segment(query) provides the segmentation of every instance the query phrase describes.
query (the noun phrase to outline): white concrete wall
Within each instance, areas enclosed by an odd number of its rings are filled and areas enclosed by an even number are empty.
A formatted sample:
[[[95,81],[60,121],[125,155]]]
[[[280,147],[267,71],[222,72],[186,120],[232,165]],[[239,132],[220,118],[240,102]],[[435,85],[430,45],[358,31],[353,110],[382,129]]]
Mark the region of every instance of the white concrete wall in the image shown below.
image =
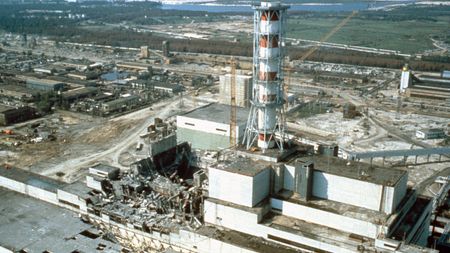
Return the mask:
[[[254,206],[260,202],[264,199],[269,195],[270,187],[270,169],[265,169],[256,175],[253,179],[252,200],[252,206]]]
[[[353,253],[358,252],[356,246],[349,245],[348,248],[345,248],[337,246],[332,242],[324,242],[306,237],[298,234],[291,233],[262,225],[258,225],[258,230],[263,231],[266,235],[264,238],[279,243],[278,241],[269,239],[268,235],[273,235],[300,244],[319,249],[323,251],[337,253]],[[285,245],[293,247],[292,245]]]
[[[295,181],[296,169],[297,171],[296,167],[292,166],[286,164],[284,170],[284,189],[292,191],[294,191],[295,185]]]
[[[249,212],[243,210],[223,205],[207,200],[205,200],[204,203],[204,221],[207,223],[243,232],[249,234],[254,235],[258,233],[256,227],[258,220],[258,214]]]
[[[353,250],[342,248],[331,243],[323,242],[300,235],[280,230],[260,224],[257,224],[257,215],[246,211],[228,206],[226,206],[205,200],[205,222],[214,225],[224,227],[229,229],[236,230],[258,237],[262,237],[270,241],[268,234],[292,241],[294,242],[330,252],[356,252],[356,245]],[[215,249],[214,252],[219,252],[219,249]],[[286,245],[292,247],[294,245]],[[311,235],[316,237],[318,235]],[[276,241],[277,243],[281,242]]]
[[[366,208],[373,210],[379,211],[382,194],[382,186],[372,183],[364,181],[352,179],[322,172],[314,170],[312,195],[321,198]]]
[[[229,124],[226,124],[193,118],[185,117],[187,116],[178,115],[177,118],[177,128],[185,128],[198,131],[200,130],[206,133],[210,133],[219,135],[224,136],[229,136],[230,134],[230,128]],[[216,130],[219,129],[221,130]],[[219,131],[222,130],[224,131]]]
[[[22,194],[26,194],[26,192],[27,188],[25,184],[5,177],[0,176],[0,186],[4,187],[11,190],[22,193]]]
[[[86,176],[86,183],[89,188],[94,189],[99,191],[103,191],[102,190],[101,182],[97,181],[94,177],[90,176]]]
[[[277,199],[271,198],[271,205],[276,209],[281,210],[282,214],[291,217],[303,220],[307,222],[313,223],[321,225],[339,230],[364,236],[371,238],[376,238],[378,230],[377,225],[373,224],[369,222],[356,219],[334,213],[329,212],[317,209],[302,205],[300,205]]]
[[[383,205],[383,210],[380,210],[387,214],[391,214],[395,212],[398,206],[405,196],[406,195],[408,174],[405,174],[397,183],[396,185],[391,187],[392,186],[386,187],[384,188]]]
[[[57,197],[58,199],[75,205],[79,206],[80,209],[84,211],[87,211],[87,208],[86,201],[82,199],[78,196],[74,194],[58,189],[57,192]]]
[[[209,195],[210,197],[222,200],[249,207],[253,207],[253,178],[251,177],[225,171],[220,169],[210,168],[209,171]]]
[[[0,247],[0,253],[14,253],[14,252],[1,246]]]
[[[54,204],[58,204],[58,201],[57,194],[40,188],[34,186],[28,185],[27,188],[28,195],[32,197],[40,199],[44,201],[49,202]]]

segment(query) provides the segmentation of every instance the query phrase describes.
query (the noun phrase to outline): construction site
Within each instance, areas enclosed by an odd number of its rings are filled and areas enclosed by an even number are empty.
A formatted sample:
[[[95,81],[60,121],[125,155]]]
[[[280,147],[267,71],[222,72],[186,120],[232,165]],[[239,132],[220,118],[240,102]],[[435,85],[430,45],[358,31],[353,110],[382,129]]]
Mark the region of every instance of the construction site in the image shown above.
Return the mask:
[[[305,45],[306,52],[298,59],[291,60],[286,45],[290,42],[286,28],[291,6],[283,1],[264,0],[252,2],[253,15],[222,23],[215,22],[215,29],[224,30],[220,38],[228,41],[236,31],[252,38],[252,57],[173,51],[168,40],[161,41],[156,50],[145,44],[138,48],[57,41],[38,35],[0,33],[0,167],[0,252],[72,252],[287,252],[380,252],[426,253],[450,252],[450,73],[446,69],[436,72],[414,71],[405,57],[404,67],[397,69],[313,61],[309,59],[350,21],[359,11],[350,12],[316,43]],[[200,28],[207,23],[189,23],[171,29],[156,25],[150,27],[166,34],[208,39],[216,34]]]

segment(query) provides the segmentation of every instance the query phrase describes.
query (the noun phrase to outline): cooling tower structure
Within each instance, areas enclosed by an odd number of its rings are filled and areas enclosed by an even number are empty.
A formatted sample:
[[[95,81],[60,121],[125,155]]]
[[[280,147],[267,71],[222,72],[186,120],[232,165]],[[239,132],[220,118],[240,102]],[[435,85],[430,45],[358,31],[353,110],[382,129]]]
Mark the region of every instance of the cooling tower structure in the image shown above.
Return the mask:
[[[253,6],[254,12],[254,25],[253,80],[253,94],[251,104],[251,108],[246,127],[243,143],[249,150],[256,142],[259,149],[264,150],[277,146],[282,151],[283,145],[285,122],[283,112],[284,96],[282,84],[283,82],[283,73],[282,69],[283,61],[283,54],[286,12],[289,7],[280,3],[280,1],[262,1],[261,3]]]

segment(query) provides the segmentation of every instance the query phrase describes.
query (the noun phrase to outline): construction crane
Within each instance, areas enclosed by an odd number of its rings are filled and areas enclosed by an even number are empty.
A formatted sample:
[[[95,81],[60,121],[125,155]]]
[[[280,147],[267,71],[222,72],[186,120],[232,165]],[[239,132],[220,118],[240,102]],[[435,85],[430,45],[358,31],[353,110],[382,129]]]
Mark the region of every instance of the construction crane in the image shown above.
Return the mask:
[[[315,52],[322,44],[322,43],[327,41],[338,31],[344,26],[348,23],[348,21],[352,18],[359,12],[355,11],[354,11],[344,19],[328,33],[323,37],[321,39],[317,44],[309,49],[300,59],[301,63],[305,60]],[[291,77],[292,67],[288,67],[286,70],[288,75],[287,78],[287,82],[284,89],[285,97],[287,97],[287,92],[290,85],[291,79]]]
[[[236,104],[236,65],[237,65],[236,61],[233,56],[231,60],[231,71],[230,92],[230,147],[233,148],[236,146],[236,141],[237,143],[236,136],[236,120],[237,122],[236,115],[237,111]]]
[[[325,42],[345,25],[347,24],[349,20],[355,16],[358,12],[357,11],[353,11],[352,13],[343,20],[327,34],[313,47],[303,55],[300,59],[302,61],[304,61],[306,59],[316,51],[323,42]]]

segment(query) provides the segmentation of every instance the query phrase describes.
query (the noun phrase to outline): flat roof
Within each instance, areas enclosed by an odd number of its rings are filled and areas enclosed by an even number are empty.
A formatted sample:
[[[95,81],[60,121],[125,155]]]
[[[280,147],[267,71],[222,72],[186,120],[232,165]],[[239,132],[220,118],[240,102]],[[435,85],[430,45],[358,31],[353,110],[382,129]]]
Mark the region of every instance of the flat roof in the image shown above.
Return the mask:
[[[372,167],[368,164],[354,161],[349,161],[330,156],[325,156],[322,155],[318,156],[308,156],[297,158],[295,162],[287,164],[303,163],[311,161],[314,162],[314,169],[328,173],[353,179],[365,181],[381,185],[390,186],[394,186],[407,172],[403,170],[391,168],[385,168],[373,166]]]
[[[32,84],[36,84],[50,86],[58,85],[63,84],[63,82],[47,79],[27,78],[26,82]]]
[[[90,168],[101,171],[108,173],[111,173],[116,172],[121,170],[117,167],[111,166],[112,165],[103,164],[99,163],[101,164],[98,164],[94,166],[90,167]]]
[[[195,232],[206,237],[211,238],[228,243],[234,245],[238,245],[245,249],[249,249],[253,252],[265,252],[288,253],[298,253],[300,252],[296,249],[265,239],[261,237],[257,237],[234,230],[223,229],[213,226],[203,226]]]
[[[347,217],[369,222],[373,224],[381,225],[382,222],[387,220],[390,217],[387,214],[373,210],[352,205],[330,200],[326,199],[312,198],[307,201],[302,200],[297,194],[287,190],[284,190],[276,195],[276,197],[286,201],[309,207],[320,210],[336,214]]]
[[[78,214],[54,205],[0,187],[0,208],[2,215],[0,215],[0,245],[15,252],[26,249],[26,252],[72,252],[76,250],[80,252],[95,252],[100,243],[106,246],[103,252],[120,252],[120,245],[112,243],[103,239],[93,225],[82,222]]]
[[[35,186],[51,192],[56,193],[58,188],[59,189],[63,187],[67,184],[62,182],[27,171],[21,169],[15,168],[10,168],[6,169],[6,168],[0,165],[0,176],[1,176],[29,185]]]
[[[249,158],[243,157],[238,156],[238,157],[232,159],[228,159],[218,164],[213,168],[222,170],[233,173],[241,174],[247,176],[254,176],[266,169],[270,167],[272,163],[266,162],[259,160],[253,160]]]
[[[0,104],[0,113],[13,109],[15,109],[15,107],[5,106],[7,105]]]
[[[83,88],[74,89],[67,91],[63,92],[62,95],[65,98],[70,98],[79,96],[84,95],[94,94],[98,92],[98,89],[95,87],[81,87]]]
[[[230,123],[230,114],[231,106],[223,104],[216,103],[212,103],[189,112],[180,116],[202,120],[209,121],[217,123],[228,124]],[[240,107],[236,107],[236,118],[238,125],[246,123],[249,113],[249,109]]]
[[[87,187],[88,186],[84,183],[80,181],[76,181],[76,182],[69,184],[66,185],[61,188],[61,190],[78,196],[84,198],[82,199],[86,199],[90,197],[89,192],[91,192],[91,189]]]
[[[367,248],[371,248],[375,240],[366,237],[363,244],[362,241],[362,237],[353,235],[353,234],[316,224],[307,222],[306,221],[270,212],[262,222],[262,225],[308,238],[317,241],[337,246],[348,250],[355,251],[361,243]],[[292,241],[293,246],[295,246],[311,250],[315,252],[325,252],[315,248],[312,248],[308,246],[299,244],[298,242]]]

